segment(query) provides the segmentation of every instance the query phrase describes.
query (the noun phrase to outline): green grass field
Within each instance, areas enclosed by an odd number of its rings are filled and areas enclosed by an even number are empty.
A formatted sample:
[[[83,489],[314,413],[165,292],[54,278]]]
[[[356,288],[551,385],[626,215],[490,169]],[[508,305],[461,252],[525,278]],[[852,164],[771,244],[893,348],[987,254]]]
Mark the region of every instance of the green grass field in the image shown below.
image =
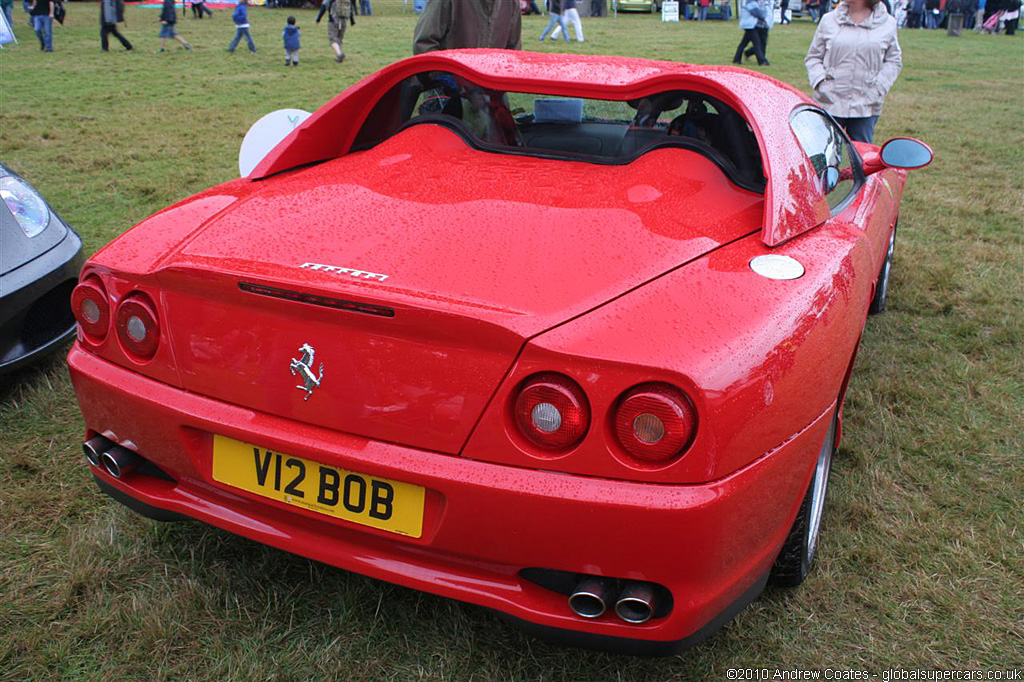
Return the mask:
[[[1024,404],[1024,261],[1021,180],[1024,163],[1024,41],[1017,37],[903,32],[904,68],[879,123],[878,136],[917,135],[935,147],[936,163],[911,177],[904,201],[888,312],[868,322],[848,397],[845,437],[836,460],[816,571],[802,588],[769,591],[712,640],[678,657],[644,660],[553,647],[528,638],[477,608],[359,577],[196,524],[158,525],[129,512],[97,491],[80,450],[83,427],[62,357],[0,380],[0,679],[61,679],[620,680],[723,679],[731,667],[886,669],[892,667],[1007,669],[1024,667],[1024,539],[1022,439]],[[224,52],[233,32],[228,10],[202,21],[182,18],[178,28],[196,49],[157,54],[157,9],[129,8],[127,33],[137,50],[100,52],[96,3],[69,3],[67,25],[55,29],[55,53],[43,55],[16,2],[17,45],[0,52],[0,160],[26,176],[82,235],[89,254],[153,211],[205,187],[235,177],[238,146],[247,128],[263,114],[285,106],[313,110],[356,80],[410,53],[414,14],[402,14],[400,0],[373,0],[378,17],[358,18],[346,41],[347,62],[336,66],[313,11],[251,9],[258,54]],[[740,34],[735,23],[665,25],[648,15],[585,21],[586,44],[536,43],[545,20],[533,16],[523,22],[526,49],[627,55],[717,64],[727,64]],[[802,60],[814,26],[801,20],[771,31],[769,74],[808,90]],[[285,69],[280,34],[290,11],[304,30],[301,67]]]

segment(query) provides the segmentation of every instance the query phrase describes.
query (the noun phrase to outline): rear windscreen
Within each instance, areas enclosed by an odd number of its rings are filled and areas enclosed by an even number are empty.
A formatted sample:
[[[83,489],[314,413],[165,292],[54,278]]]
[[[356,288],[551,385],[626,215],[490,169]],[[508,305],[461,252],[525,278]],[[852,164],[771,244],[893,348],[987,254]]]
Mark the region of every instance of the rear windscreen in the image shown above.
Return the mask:
[[[628,163],[651,149],[677,146],[698,152],[715,162],[736,185],[762,192],[765,182],[756,136],[740,114],[712,96],[689,90],[666,91],[627,101],[575,98],[488,89],[446,72],[421,73],[398,84],[382,97],[360,130],[353,145],[353,151],[371,148],[408,126],[427,123],[445,126],[459,134],[468,144],[486,151],[604,163]]]

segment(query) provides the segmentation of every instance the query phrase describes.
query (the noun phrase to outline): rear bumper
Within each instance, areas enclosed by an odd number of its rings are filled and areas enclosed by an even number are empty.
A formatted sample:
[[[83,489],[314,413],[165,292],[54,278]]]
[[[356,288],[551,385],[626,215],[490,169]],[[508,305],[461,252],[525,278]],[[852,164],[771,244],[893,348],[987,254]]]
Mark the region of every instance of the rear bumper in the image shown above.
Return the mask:
[[[706,634],[757,595],[791,524],[805,490],[828,420],[821,418],[774,451],[728,477],[704,485],[667,486],[591,478],[503,466],[373,441],[298,423],[198,396],[147,378],[96,357],[74,345],[67,360],[89,434],[98,433],[140,453],[174,478],[174,482],[136,474],[117,480],[98,468],[92,471],[103,488],[144,511],[169,512],[195,518],[239,535],[348,570],[489,608],[526,623],[541,636],[567,631],[582,633],[572,643],[610,648],[615,640],[634,653],[667,653]],[[360,526],[226,487],[210,477],[213,433],[354,471],[424,486],[428,491],[422,537],[414,539]],[[571,613],[565,597],[522,578],[519,571],[534,567],[656,582],[672,592],[674,606],[669,614],[635,626],[623,622],[610,612],[588,621]]]

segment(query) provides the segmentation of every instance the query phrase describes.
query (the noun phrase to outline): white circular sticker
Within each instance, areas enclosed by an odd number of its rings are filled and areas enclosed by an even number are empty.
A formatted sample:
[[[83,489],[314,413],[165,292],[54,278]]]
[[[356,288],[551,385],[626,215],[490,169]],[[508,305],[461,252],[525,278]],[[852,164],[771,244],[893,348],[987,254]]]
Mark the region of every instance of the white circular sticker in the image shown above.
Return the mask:
[[[750,267],[755,273],[767,278],[775,280],[792,280],[801,277],[805,271],[801,263],[789,256],[777,255],[762,255],[754,258],[749,262]]]
[[[308,112],[296,109],[283,109],[269,113],[258,120],[249,130],[244,137],[239,154],[239,170],[241,178],[248,176],[257,165],[286,137],[312,114]]]

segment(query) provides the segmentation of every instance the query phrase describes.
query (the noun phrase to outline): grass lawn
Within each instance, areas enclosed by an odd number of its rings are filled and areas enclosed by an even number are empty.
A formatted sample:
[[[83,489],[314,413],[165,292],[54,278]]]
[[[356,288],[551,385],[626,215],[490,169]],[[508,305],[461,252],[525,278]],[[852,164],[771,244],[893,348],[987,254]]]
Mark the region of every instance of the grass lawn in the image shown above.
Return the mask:
[[[81,452],[82,423],[62,357],[0,380],[0,679],[502,679],[609,680],[724,679],[727,668],[752,667],[884,669],[894,667],[1005,669],[1024,666],[1024,514],[1021,510],[1024,395],[1024,263],[1021,180],[1024,169],[1024,39],[970,34],[954,40],[938,30],[901,32],[905,63],[879,124],[878,137],[916,135],[935,147],[936,163],[911,176],[904,200],[888,311],[868,322],[847,401],[845,437],[836,460],[815,573],[799,590],[770,590],[712,640],[676,658],[642,660],[552,647],[529,638],[476,608],[346,573],[197,524],[160,525],[135,515],[97,491]],[[157,54],[158,9],[128,8],[126,33],[136,50],[100,52],[96,3],[69,3],[67,25],[55,29],[55,53],[43,55],[16,2],[17,45],[0,52],[0,159],[30,180],[82,235],[89,254],[150,213],[201,188],[235,177],[239,144],[247,128],[263,114],[285,106],[313,110],[356,80],[410,53],[415,15],[402,13],[400,0],[372,0],[378,16],[360,17],[346,39],[347,61],[337,66],[313,10],[250,10],[258,54],[224,52],[233,32],[228,10],[202,21],[181,19],[180,31],[196,48]],[[545,19],[524,20],[526,48],[727,64],[740,35],[735,22],[667,25],[640,15],[585,21],[586,44],[536,43]],[[800,20],[771,31],[769,74],[808,90],[802,60],[814,26]],[[290,12],[303,29],[302,66],[284,67],[281,31]]]

